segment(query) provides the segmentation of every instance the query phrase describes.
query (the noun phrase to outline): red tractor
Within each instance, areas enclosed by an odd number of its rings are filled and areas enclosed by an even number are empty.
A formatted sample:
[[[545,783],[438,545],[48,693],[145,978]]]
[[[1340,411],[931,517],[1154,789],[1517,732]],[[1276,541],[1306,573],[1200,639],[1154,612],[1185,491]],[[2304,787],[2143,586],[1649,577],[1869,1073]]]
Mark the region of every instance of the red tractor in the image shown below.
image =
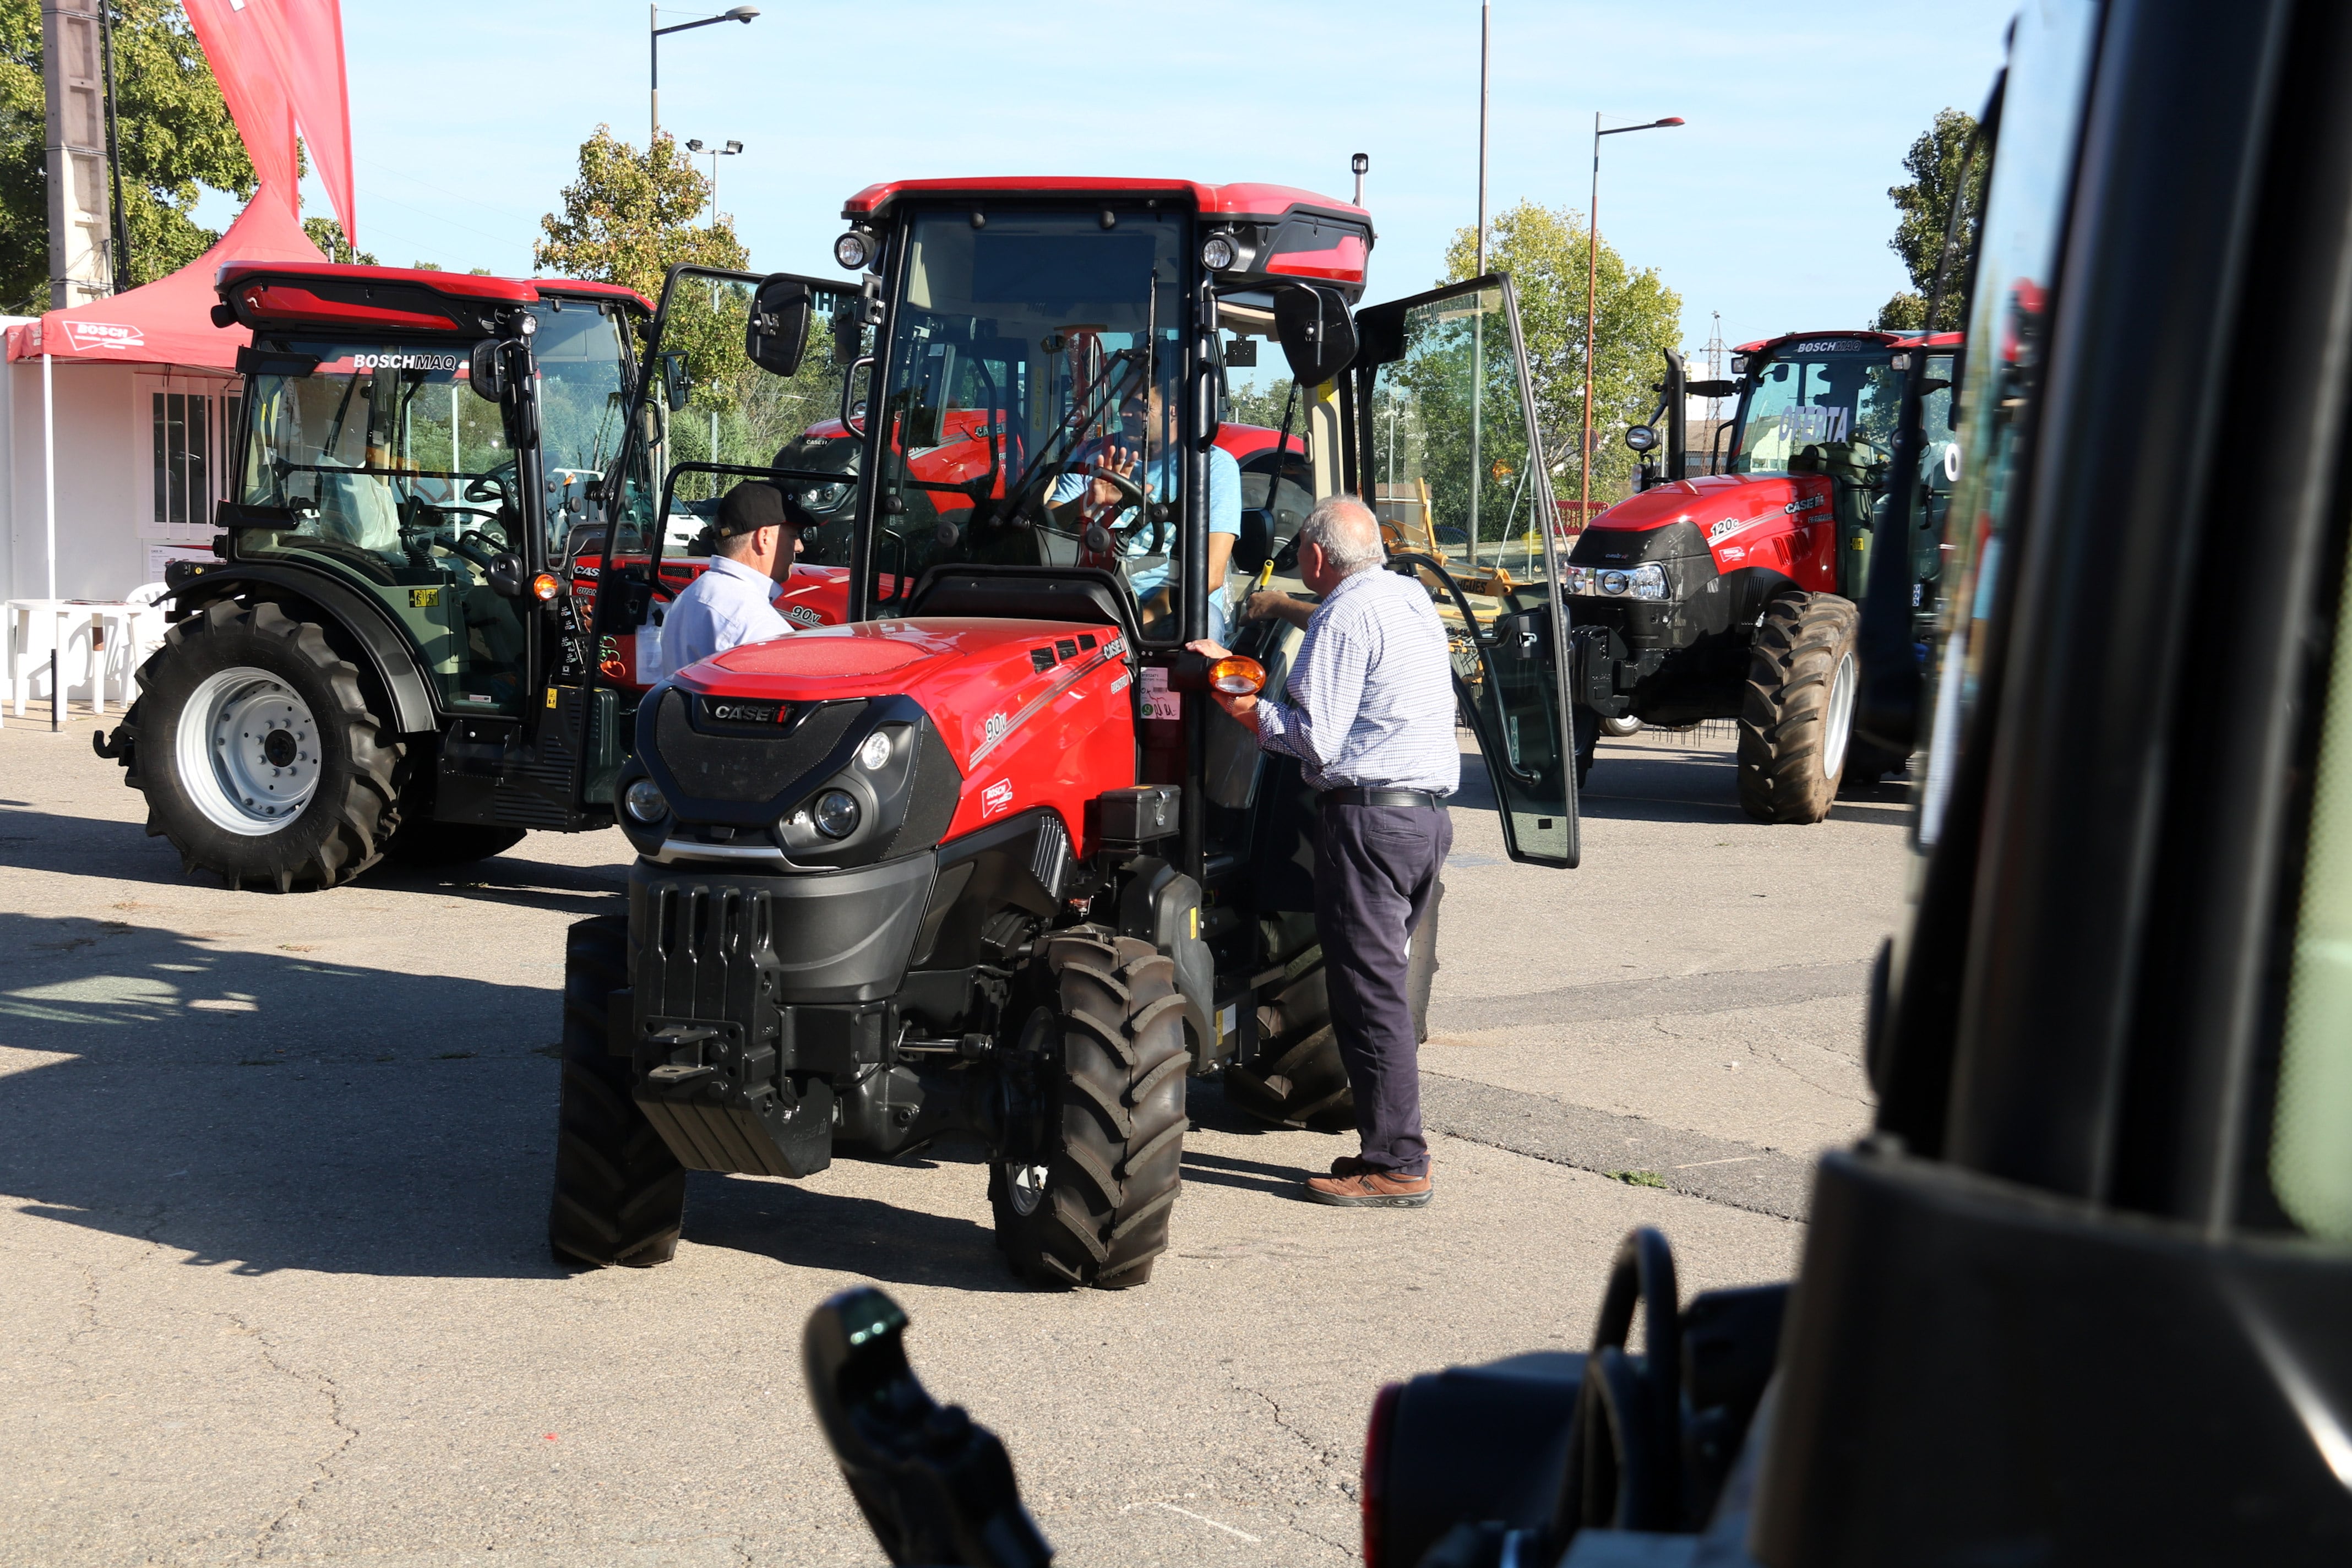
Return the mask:
[[[776,376],[798,377],[813,320],[829,317],[845,437],[815,431],[765,468],[709,465],[719,477],[766,477],[845,518],[849,622],[727,652],[671,676],[645,697],[615,795],[635,847],[628,914],[575,925],[567,955],[562,1114],[550,1239],[558,1258],[592,1265],[664,1262],[681,1232],[687,1168],[807,1177],[842,1147],[888,1157],[952,1132],[984,1143],[999,1240],[1016,1271],[1040,1285],[1127,1287],[1148,1279],[1177,1197],[1188,1079],[1218,1072],[1244,1108],[1284,1121],[1325,1120],[1346,1107],[1313,931],[1311,800],[1297,772],[1203,699],[1212,681],[1282,683],[1298,633],[1262,621],[1232,634],[1239,658],[1213,668],[1183,647],[1215,623],[1213,596],[1286,569],[1299,499],[1373,491],[1376,421],[1381,481],[1423,486],[1436,519],[1507,520],[1529,588],[1475,605],[1435,559],[1406,556],[1462,619],[1471,669],[1461,686],[1513,858],[1568,868],[1578,855],[1564,631],[1549,603],[1557,524],[1535,439],[1509,284],[1493,276],[1360,311],[1372,226],[1363,209],[1296,189],[1182,182],[978,179],[877,184],[850,201],[835,259],[865,276],[855,289],[779,274],[757,282],[747,313],[746,352]],[[1293,429],[1237,443],[1286,467],[1250,485],[1224,586],[1212,587],[1209,531],[1224,366],[1253,360],[1261,339],[1279,342],[1299,387]],[[644,623],[647,584],[623,575],[600,583],[595,625],[616,637]],[[1143,451],[1139,482],[1094,461],[1109,437]],[[1122,506],[1086,520],[1069,500],[1109,476]],[[1433,929],[1415,942],[1424,995]]]
[[[1927,355],[1929,436],[1922,476],[1931,500],[1911,542],[1916,606],[1932,618],[1942,498],[1958,476],[1958,449],[1948,426],[1950,361],[1957,333],[1921,339],[1865,331],[1803,333],[1743,345],[1733,357],[1734,381],[1685,383],[1679,356],[1668,354],[1658,419],[1628,432],[1628,444],[1644,455],[1664,446],[1664,468],[1645,468],[1642,491],[1596,516],[1571,550],[1564,584],[1572,609],[1580,778],[1590,767],[1603,721],[1628,719],[1663,727],[1727,719],[1738,721],[1740,805],[1759,822],[1810,823],[1826,816],[1842,782],[1873,783],[1908,760],[1853,737],[1853,715],[1862,682],[1858,611],[1906,370],[1913,354]],[[1689,478],[1683,435],[1685,395],[1738,396],[1737,417],[1717,432],[1719,450],[1707,474]]]

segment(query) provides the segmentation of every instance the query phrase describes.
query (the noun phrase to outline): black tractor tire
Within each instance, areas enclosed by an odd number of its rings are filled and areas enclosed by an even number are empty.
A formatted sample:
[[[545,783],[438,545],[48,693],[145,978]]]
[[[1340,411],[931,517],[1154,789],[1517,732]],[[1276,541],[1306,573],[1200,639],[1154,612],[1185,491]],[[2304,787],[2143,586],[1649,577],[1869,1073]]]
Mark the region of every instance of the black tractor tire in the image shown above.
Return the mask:
[[[1167,1240],[1171,1211],[1181,1189],[1182,1142],[1187,1125],[1186,1079],[1190,1062],[1172,960],[1149,943],[1088,925],[1051,936],[1039,953],[1046,995],[1032,1023],[1059,1052],[1044,1165],[992,1160],[990,1191],[999,1244],[1019,1275],[1041,1287],[1123,1289],[1146,1283]]]
[[[1308,965],[1259,1010],[1263,1046],[1255,1061],[1226,1069],[1224,1079],[1228,1104],[1255,1120],[1275,1125],[1336,1132],[1356,1129],[1355,1105],[1332,1026],[1326,973],[1318,949],[1313,950]],[[1407,990],[1417,1044],[1428,1040],[1428,1005],[1438,965],[1437,952],[1444,890],[1442,879],[1408,946]]]
[[[257,887],[283,892],[335,887],[376,862],[397,826],[406,751],[372,708],[359,667],[337,654],[321,625],[298,618],[278,604],[220,600],[175,623],[138,672],[140,693],[109,747],[126,763],[126,784],[146,796],[149,834],[169,838],[188,869],[216,873],[231,888]],[[309,793],[289,797],[283,820],[270,823],[268,790],[280,784]],[[199,751],[201,729],[182,746],[182,730],[188,724],[218,726],[213,748]],[[212,764],[192,775],[182,765],[191,750]]]
[[[1739,724],[1737,753],[1738,801],[1749,817],[1767,824],[1811,824],[1825,819],[1833,805],[1848,758],[1853,702],[1859,688],[1858,612],[1853,603],[1832,594],[1785,591],[1769,602],[1755,636]]]
[[[686,1173],[633,1098],[633,1063],[611,1053],[613,994],[629,983],[628,926],[625,916],[599,916],[572,923],[567,936],[556,1163],[549,1235],[552,1257],[566,1267],[649,1267],[670,1261],[679,1240],[686,1194]]]
[[[392,863],[420,868],[461,865],[492,858],[510,849],[526,837],[525,829],[486,825],[438,822],[413,815],[406,816],[386,848],[385,858]]]
[[[1874,746],[1857,738],[1850,742],[1843,777],[1843,788],[1868,788],[1893,775],[1902,774],[1907,769],[1907,755]]]

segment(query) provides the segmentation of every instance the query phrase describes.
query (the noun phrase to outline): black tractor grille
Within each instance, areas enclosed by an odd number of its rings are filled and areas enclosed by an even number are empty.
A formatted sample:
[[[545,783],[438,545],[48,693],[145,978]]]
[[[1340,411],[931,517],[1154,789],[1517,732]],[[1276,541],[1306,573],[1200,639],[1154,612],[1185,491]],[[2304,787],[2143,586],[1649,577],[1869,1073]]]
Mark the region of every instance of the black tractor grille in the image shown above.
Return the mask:
[[[730,717],[694,713],[687,694],[673,688],[664,693],[655,724],[655,743],[659,760],[682,791],[693,799],[740,805],[770,804],[832,753],[866,708],[865,700],[808,704],[722,703],[717,709]],[[776,714],[765,722],[747,721],[733,715],[754,711]]]

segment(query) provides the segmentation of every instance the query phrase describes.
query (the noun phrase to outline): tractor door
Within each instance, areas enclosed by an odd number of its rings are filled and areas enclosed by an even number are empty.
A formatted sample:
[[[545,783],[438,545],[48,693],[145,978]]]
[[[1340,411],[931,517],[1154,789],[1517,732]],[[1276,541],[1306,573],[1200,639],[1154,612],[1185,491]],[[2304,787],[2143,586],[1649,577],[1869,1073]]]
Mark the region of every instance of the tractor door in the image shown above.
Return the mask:
[[[1538,432],[1514,297],[1507,278],[1491,275],[1359,311],[1351,417],[1351,480],[1381,520],[1394,569],[1414,573],[1432,594],[1452,647],[1457,695],[1478,741],[1511,858],[1538,865],[1573,868],[1580,854],[1564,624],[1553,594],[1560,571],[1559,527]]]

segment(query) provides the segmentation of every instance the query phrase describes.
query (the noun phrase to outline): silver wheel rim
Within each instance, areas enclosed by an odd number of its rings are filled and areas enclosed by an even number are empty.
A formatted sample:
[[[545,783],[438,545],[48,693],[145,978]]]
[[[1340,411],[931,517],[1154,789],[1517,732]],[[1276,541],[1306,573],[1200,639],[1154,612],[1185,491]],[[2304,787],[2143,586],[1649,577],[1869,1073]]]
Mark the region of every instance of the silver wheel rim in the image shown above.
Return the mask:
[[[1843,654],[1834,672],[1826,713],[1821,756],[1823,778],[1833,779],[1840,775],[1849,740],[1857,679],[1857,666],[1853,653]]]
[[[1048,1173],[1047,1166],[1007,1163],[1004,1167],[1009,1200],[1015,1213],[1024,1217],[1034,1215],[1044,1201]]]
[[[184,707],[175,739],[177,773],[193,804],[211,825],[243,837],[260,837],[278,832],[297,819],[316,792],[322,771],[318,727],[305,702],[279,679],[256,667],[237,667],[218,672],[201,682]]]

